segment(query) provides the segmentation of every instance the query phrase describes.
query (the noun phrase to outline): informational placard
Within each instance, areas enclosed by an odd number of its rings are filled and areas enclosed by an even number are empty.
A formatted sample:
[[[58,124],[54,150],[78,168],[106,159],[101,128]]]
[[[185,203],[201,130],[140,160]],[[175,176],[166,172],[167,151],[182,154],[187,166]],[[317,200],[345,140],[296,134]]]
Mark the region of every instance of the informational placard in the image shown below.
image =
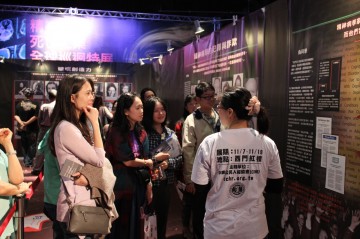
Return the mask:
[[[338,153],[339,136],[327,134],[322,134],[322,140],[321,159],[321,167],[327,167],[327,153],[339,154]]]
[[[323,117],[316,117],[316,148],[321,149],[322,147],[322,134],[331,134],[332,119],[331,118]]]
[[[345,156],[337,155],[338,154],[327,153],[327,160],[326,181],[326,188],[342,194],[344,194],[345,171]]]
[[[258,89],[259,81],[262,77],[263,51],[264,12],[259,10],[243,18],[242,23],[230,24],[222,28],[221,31],[215,31],[209,35],[202,37],[197,41],[184,47],[184,61],[185,81],[191,81],[191,94],[195,86],[200,82],[208,82],[212,83],[216,94],[221,94],[231,87],[244,87],[250,91],[252,95],[258,95]]]

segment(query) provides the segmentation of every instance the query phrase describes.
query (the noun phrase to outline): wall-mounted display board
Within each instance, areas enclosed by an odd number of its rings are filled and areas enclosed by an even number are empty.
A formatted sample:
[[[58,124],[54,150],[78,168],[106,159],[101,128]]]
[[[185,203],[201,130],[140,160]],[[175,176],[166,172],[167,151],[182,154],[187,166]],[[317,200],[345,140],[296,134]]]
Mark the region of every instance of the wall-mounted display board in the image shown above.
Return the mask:
[[[296,233],[299,220],[304,221],[303,228],[308,235],[300,238],[360,238],[360,176],[360,82],[360,0],[345,1],[305,0],[292,0],[290,4],[291,27],[288,93],[286,164],[285,168],[287,177],[286,190],[283,199],[284,206],[283,223],[288,220]]]
[[[239,20],[236,25],[230,24],[222,28],[221,31],[213,31],[210,35],[203,37],[184,48],[184,70],[185,75],[184,84],[186,85],[184,95],[194,93],[195,87],[199,82],[206,81],[212,83],[217,94],[224,92],[228,87],[246,87],[253,95],[257,95],[259,82],[262,77],[263,52],[264,12],[259,10]]]

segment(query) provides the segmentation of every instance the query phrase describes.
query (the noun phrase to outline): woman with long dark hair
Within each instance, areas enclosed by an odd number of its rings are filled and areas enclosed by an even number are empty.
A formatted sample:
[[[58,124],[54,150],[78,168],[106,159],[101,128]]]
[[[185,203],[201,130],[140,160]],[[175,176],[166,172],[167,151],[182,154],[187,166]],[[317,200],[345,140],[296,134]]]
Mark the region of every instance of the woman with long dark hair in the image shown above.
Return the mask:
[[[175,170],[179,169],[182,164],[182,157],[180,149],[179,151],[179,155],[171,155],[167,152],[155,152],[156,148],[167,138],[172,137],[172,140],[178,141],[174,132],[165,126],[167,117],[167,109],[163,100],[158,97],[152,97],[144,102],[144,115],[143,124],[148,135],[151,154],[155,169],[154,172],[163,172],[159,175],[153,176],[153,207],[154,207],[157,219],[157,227],[158,239],[164,239],[166,234],[166,230],[168,214],[170,203],[170,188],[175,182]],[[179,150],[181,145],[177,142]]]
[[[118,98],[116,110],[111,127],[109,129],[105,146],[106,154],[113,166],[114,173],[117,178],[114,189],[115,197],[115,205],[120,217],[113,222],[111,232],[107,238],[112,238],[116,239],[121,238],[136,239],[140,238],[141,233],[140,222],[140,209],[144,204],[152,202],[152,193],[150,175],[139,175],[140,169],[147,169],[152,168],[152,160],[148,159],[149,151],[149,144],[146,132],[140,123],[143,118],[143,105],[141,100],[135,93],[124,93]]]
[[[49,145],[53,154],[56,156],[61,170],[66,160],[71,160],[81,165],[90,164],[96,167],[103,167],[106,159],[98,121],[98,110],[92,107],[94,99],[93,82],[91,79],[77,75],[70,75],[61,81],[58,89],[55,107],[51,116],[51,124],[49,140]],[[57,221],[61,222],[61,226],[65,232],[67,229],[67,222],[69,218],[69,209],[71,204],[96,206],[95,200],[91,198],[91,191],[87,189],[86,185],[79,184],[77,180],[87,180],[77,172],[72,180],[63,176],[57,204]],[[85,236],[80,236],[67,232],[65,238],[82,238]],[[94,238],[90,235],[85,238]]]

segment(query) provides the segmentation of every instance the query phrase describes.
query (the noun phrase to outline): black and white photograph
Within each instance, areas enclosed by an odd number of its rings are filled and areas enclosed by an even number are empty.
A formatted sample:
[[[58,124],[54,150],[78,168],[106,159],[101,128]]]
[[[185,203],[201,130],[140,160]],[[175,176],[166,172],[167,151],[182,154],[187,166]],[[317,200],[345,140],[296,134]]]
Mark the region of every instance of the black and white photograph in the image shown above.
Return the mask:
[[[215,90],[215,94],[217,94],[221,93],[221,79],[222,81],[221,77],[213,77],[212,80],[212,84]]]
[[[14,86],[15,92],[14,94],[16,99],[18,99],[25,98],[23,92],[25,89],[29,87],[29,81],[27,80],[15,80],[14,82]]]
[[[244,85],[247,90],[249,90],[252,96],[257,96],[257,86],[258,84],[256,78],[248,78],[245,83],[245,85]]]
[[[132,83],[120,83],[120,92],[121,94],[131,92],[132,90]]]
[[[114,100],[118,98],[119,95],[118,86],[119,88],[118,83],[112,82],[105,82],[106,93],[105,98],[107,100]]]
[[[52,90],[57,90],[59,83],[58,81],[45,81],[45,95],[48,99],[49,93],[49,91]]]
[[[243,73],[238,73],[240,74],[234,74],[233,77],[233,86],[237,88],[243,87]]]
[[[43,98],[45,94],[44,93],[44,81],[36,80],[38,81],[31,81],[31,87],[34,91],[34,99],[41,99]]]
[[[94,82],[94,91],[96,96],[100,96],[103,97],[104,95],[104,83],[102,82]]]
[[[232,81],[223,81],[222,84],[222,91],[223,93],[227,91],[228,89],[232,87]]]
[[[109,109],[110,113],[113,109],[113,102],[104,102],[105,106]]]

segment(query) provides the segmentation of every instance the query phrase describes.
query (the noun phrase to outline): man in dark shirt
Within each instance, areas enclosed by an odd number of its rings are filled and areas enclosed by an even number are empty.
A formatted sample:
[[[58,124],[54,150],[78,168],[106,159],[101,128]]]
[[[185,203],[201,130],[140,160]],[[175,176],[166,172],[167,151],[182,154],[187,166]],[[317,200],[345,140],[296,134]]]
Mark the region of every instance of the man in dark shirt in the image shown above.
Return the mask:
[[[33,162],[34,157],[36,152],[36,137],[38,129],[37,118],[39,110],[39,104],[33,100],[34,91],[30,88],[24,89],[24,94],[26,98],[17,104],[15,110],[15,114],[14,118],[17,122],[17,130],[21,138],[21,143],[23,152],[24,160],[24,165],[27,167],[31,167]]]

